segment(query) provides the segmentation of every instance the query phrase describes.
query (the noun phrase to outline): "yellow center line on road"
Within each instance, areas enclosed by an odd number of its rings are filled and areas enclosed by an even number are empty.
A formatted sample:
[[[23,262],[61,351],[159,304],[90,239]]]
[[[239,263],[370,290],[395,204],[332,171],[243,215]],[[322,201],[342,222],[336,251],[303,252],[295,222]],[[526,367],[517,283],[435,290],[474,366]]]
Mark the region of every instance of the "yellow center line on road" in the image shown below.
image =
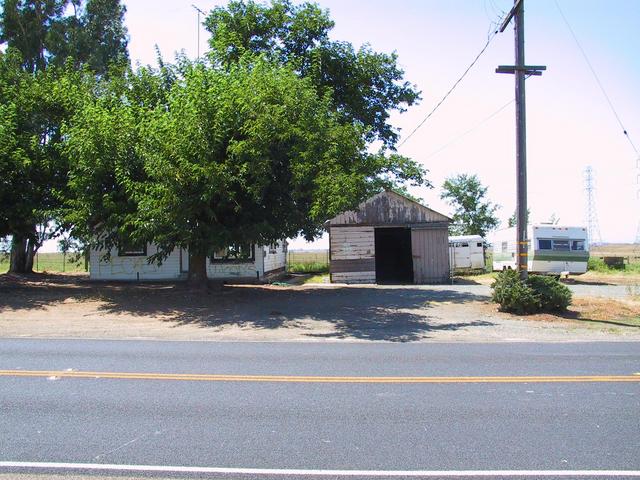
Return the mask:
[[[124,372],[110,372],[35,370],[0,370],[0,377],[27,377],[107,379],[153,380],[176,381],[231,382],[279,382],[302,383],[447,383],[558,383],[575,382],[579,383],[598,382],[640,382],[640,375],[587,375],[565,376],[371,376],[313,376],[279,375],[204,374],[156,373]]]

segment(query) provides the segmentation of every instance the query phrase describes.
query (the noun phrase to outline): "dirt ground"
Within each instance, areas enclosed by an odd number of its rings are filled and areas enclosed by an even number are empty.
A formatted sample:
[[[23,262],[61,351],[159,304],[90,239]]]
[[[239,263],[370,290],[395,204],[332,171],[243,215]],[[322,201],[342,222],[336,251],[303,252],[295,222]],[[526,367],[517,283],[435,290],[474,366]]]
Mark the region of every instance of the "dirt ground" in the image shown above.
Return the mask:
[[[264,286],[226,286],[207,292],[194,292],[179,284],[143,284],[90,282],[82,275],[40,275],[23,278],[0,275],[0,337],[140,339],[242,341],[459,341],[463,342],[640,340],[640,300],[576,299],[570,311],[561,316],[546,314],[521,317],[499,312],[480,286],[336,286],[332,285]]]

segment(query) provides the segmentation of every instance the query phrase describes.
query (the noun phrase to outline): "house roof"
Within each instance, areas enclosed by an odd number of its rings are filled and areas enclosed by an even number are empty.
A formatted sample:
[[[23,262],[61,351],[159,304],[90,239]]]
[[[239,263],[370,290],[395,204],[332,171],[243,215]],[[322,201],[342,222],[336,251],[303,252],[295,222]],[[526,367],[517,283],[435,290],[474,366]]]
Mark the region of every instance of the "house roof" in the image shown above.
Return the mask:
[[[329,226],[346,225],[399,225],[442,222],[450,222],[452,219],[393,191],[387,190],[373,196],[362,203],[353,211],[348,211],[338,215],[327,222]]]

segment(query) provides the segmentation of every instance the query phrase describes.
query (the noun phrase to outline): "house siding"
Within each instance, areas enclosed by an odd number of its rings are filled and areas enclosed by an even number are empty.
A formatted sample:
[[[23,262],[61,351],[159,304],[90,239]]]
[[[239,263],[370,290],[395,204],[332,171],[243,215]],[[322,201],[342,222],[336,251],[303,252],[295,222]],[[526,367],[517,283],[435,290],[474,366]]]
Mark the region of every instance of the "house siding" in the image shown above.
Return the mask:
[[[118,256],[115,247],[111,251],[111,255],[110,260],[106,261],[102,258],[104,255],[103,251],[93,250],[90,251],[90,278],[94,280],[138,280],[143,281],[166,280],[177,280],[180,276],[180,255],[179,250],[175,250],[159,265],[148,263],[148,257],[158,252],[157,251],[156,245],[147,245],[147,256]]]
[[[147,256],[118,256],[115,248],[111,250],[111,256],[109,260],[102,259],[104,251],[92,249],[90,253],[90,276],[91,280],[110,281],[156,281],[185,279],[188,272],[188,250],[175,249],[160,265],[148,264],[148,257],[156,253],[158,248],[150,243],[147,247]],[[265,266],[272,271],[283,270],[285,265],[286,255],[282,250],[282,245],[276,254],[269,254],[265,247],[255,246],[255,260],[241,263],[213,262],[207,258],[207,277],[214,279],[238,279],[255,280],[263,278],[265,273]]]
[[[276,253],[270,253],[270,248],[267,246],[263,247],[264,265],[264,273],[268,274],[271,272],[281,271],[285,268],[286,264],[286,244],[284,241],[280,241],[277,246]]]

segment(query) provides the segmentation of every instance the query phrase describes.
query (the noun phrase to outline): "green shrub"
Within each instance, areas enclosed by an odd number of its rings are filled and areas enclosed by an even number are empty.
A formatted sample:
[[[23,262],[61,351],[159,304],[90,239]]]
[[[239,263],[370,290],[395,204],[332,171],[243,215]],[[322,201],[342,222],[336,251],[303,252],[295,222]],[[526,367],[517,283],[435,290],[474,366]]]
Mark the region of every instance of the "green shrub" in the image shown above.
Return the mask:
[[[540,310],[540,299],[535,293],[533,289],[519,279],[518,271],[513,270],[504,270],[498,274],[495,281],[491,286],[493,290],[492,296],[492,300],[500,305],[500,310],[522,314],[525,313],[533,313]]]
[[[589,257],[587,266],[588,270],[592,271],[603,272],[609,272],[609,267],[605,264],[603,259],[602,258],[594,257]]]
[[[567,307],[571,304],[572,295],[570,289],[565,285],[559,282],[555,277],[539,275],[529,275],[527,283],[536,293],[539,297],[542,310],[549,311],[566,311]]]
[[[500,310],[519,314],[534,313],[541,311],[564,311],[571,304],[571,291],[554,277],[535,275],[529,275],[528,279],[524,282],[520,280],[518,272],[514,270],[506,270],[498,274],[495,281],[492,285],[492,300],[500,305]]]

